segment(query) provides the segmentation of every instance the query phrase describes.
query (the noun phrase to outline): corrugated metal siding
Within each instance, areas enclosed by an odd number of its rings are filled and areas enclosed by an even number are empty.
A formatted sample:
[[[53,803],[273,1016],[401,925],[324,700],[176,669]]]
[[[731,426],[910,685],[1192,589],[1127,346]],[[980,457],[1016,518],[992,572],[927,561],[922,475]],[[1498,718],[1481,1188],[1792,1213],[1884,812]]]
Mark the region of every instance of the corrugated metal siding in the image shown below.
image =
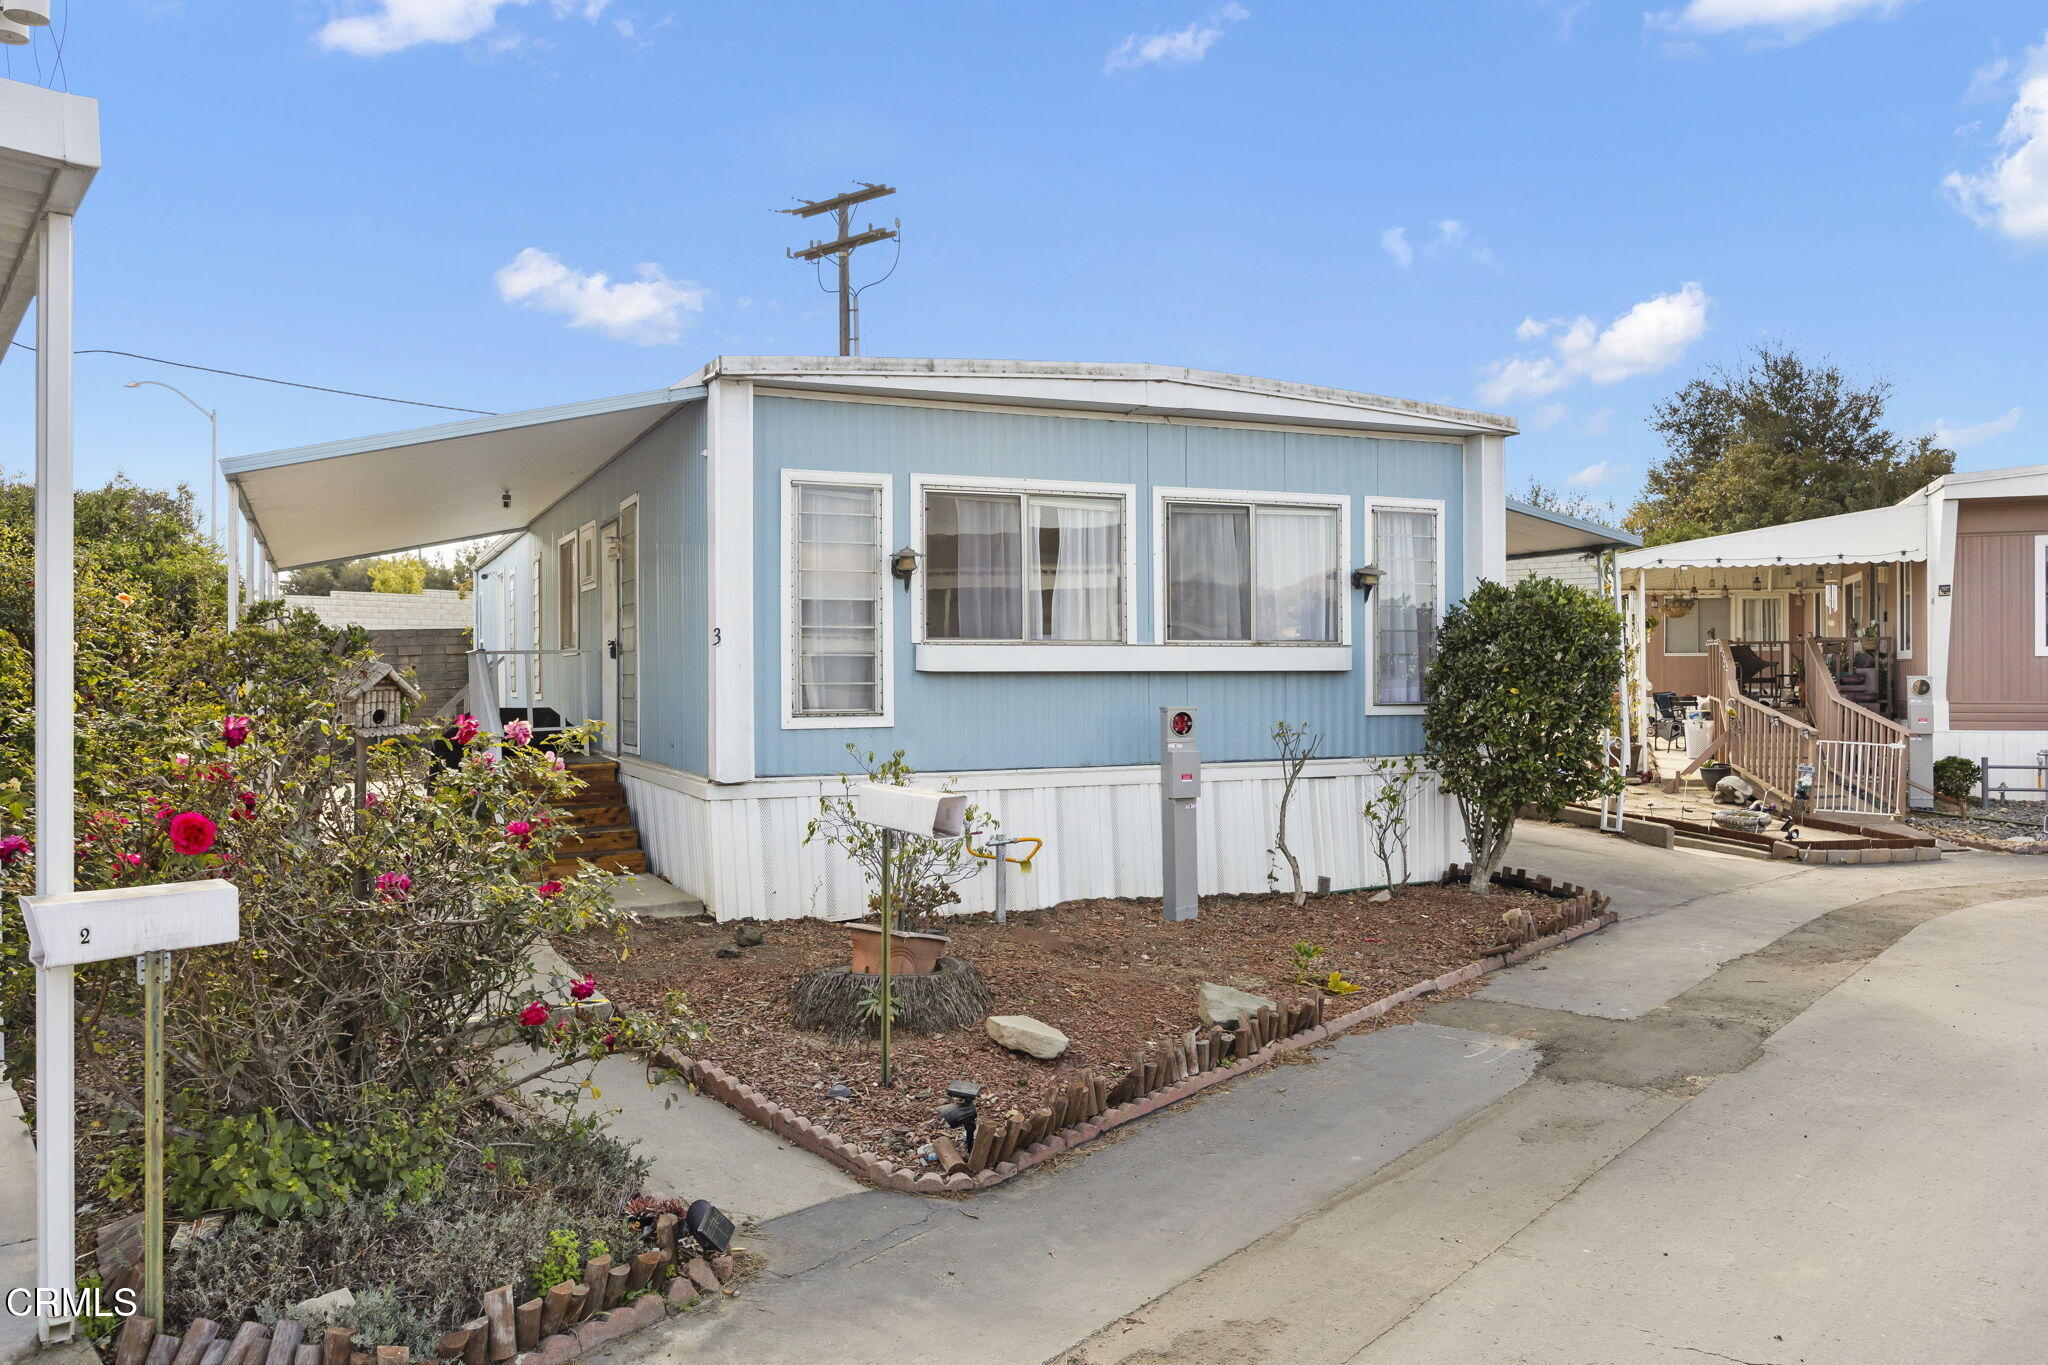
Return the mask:
[[[1138,640],[1154,640],[1152,489],[1155,485],[1351,494],[1353,562],[1363,562],[1364,496],[1443,498],[1447,584],[1461,582],[1461,446],[1436,442],[764,397],[756,401],[757,771],[764,776],[835,773],[846,769],[845,742],[880,751],[902,747],[920,770],[956,770],[1107,766],[1144,762],[1155,755],[1157,707],[1188,703],[1203,708],[1205,757],[1213,762],[1271,758],[1271,727],[1281,719],[1306,723],[1325,737],[1322,752],[1334,756],[1390,755],[1420,748],[1419,718],[1364,715],[1366,620],[1353,594],[1354,671],[1342,674],[918,674],[909,609],[901,588],[889,663],[897,680],[894,729],[782,730],[781,478],[788,468],[893,475],[895,539],[909,538],[911,474],[955,474],[1135,484]]]
[[[790,783],[786,793],[709,801],[627,773],[625,781],[654,870],[703,901],[721,919],[855,918],[867,914],[868,888],[858,870],[834,849],[803,843],[805,827],[818,811],[818,798],[811,784]],[[1030,874],[1007,871],[1010,908],[1025,911],[1087,896],[1156,897],[1161,893],[1159,791],[1152,773],[1125,771],[1044,787],[977,788],[970,773],[957,786],[973,803],[993,811],[1007,832],[1047,839]],[[1209,769],[1200,808],[1199,877],[1204,894],[1264,892],[1286,876],[1285,865],[1269,853],[1281,784],[1271,764]],[[1356,764],[1333,764],[1304,776],[1290,814],[1291,840],[1309,886],[1326,874],[1340,890],[1381,881],[1358,814],[1378,780]],[[1432,788],[1418,794],[1412,805],[1411,880],[1431,880],[1465,856],[1455,806]],[[992,911],[994,884],[986,871],[962,887],[963,900],[953,913]]]
[[[591,520],[601,524],[617,516],[620,501],[639,494],[641,757],[698,774],[708,769],[708,654],[709,618],[706,571],[706,488],[704,464],[704,403],[685,406],[539,518],[519,540],[484,567],[492,576],[481,584],[485,638],[490,647],[506,647],[502,634],[503,569],[515,569],[521,576],[519,622],[510,648],[531,648],[531,609],[523,575],[537,546],[543,559],[544,647],[554,648],[557,583],[556,541]],[[568,660],[551,661],[543,678],[543,705],[562,706],[581,702],[594,711],[602,680],[601,591],[595,587],[581,592],[583,629],[580,677],[567,677]]]

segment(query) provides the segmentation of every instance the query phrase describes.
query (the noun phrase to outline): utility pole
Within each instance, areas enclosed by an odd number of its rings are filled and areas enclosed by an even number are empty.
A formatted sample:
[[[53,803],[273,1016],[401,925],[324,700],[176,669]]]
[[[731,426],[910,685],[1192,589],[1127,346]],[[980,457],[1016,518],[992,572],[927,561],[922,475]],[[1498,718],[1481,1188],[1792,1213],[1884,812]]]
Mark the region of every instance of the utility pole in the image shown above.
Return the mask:
[[[785,251],[788,258],[813,263],[835,254],[838,258],[839,354],[845,356],[859,355],[858,294],[850,284],[851,253],[865,245],[899,239],[900,218],[891,228],[878,229],[870,225],[856,235],[850,227],[850,209],[855,205],[896,193],[894,187],[857,181],[863,188],[821,201],[799,201],[799,207],[776,211],[806,218],[830,212],[836,219],[837,239],[827,242],[812,241],[806,249]]]

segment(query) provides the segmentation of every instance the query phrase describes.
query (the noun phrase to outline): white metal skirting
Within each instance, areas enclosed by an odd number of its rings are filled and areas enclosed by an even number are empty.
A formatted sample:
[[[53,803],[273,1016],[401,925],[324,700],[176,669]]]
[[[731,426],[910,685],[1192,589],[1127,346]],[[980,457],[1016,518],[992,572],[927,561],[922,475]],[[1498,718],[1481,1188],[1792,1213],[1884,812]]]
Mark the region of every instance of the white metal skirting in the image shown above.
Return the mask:
[[[817,812],[819,784],[814,779],[748,783],[745,794],[703,795],[624,770],[621,774],[654,872],[699,898],[721,919],[858,918],[866,913],[867,886],[850,861],[821,843],[804,844],[805,827]],[[1161,892],[1159,796],[1155,768],[1070,771],[1042,779],[1026,773],[962,774],[955,785],[973,804],[992,810],[1008,834],[1046,839],[1029,875],[1006,867],[1010,907],[1025,910],[1093,896],[1156,897]],[[1204,894],[1266,892],[1269,872],[1288,887],[1285,865],[1270,850],[1281,784],[1272,763],[1209,767],[1199,805],[1201,886]],[[1363,764],[1345,761],[1301,779],[1290,815],[1290,839],[1310,888],[1324,875],[1340,890],[1382,881],[1359,811],[1378,781]],[[1466,854],[1455,806],[1430,784],[1412,802],[1411,878],[1433,879]],[[964,885],[958,914],[993,910],[993,878],[987,870]]]

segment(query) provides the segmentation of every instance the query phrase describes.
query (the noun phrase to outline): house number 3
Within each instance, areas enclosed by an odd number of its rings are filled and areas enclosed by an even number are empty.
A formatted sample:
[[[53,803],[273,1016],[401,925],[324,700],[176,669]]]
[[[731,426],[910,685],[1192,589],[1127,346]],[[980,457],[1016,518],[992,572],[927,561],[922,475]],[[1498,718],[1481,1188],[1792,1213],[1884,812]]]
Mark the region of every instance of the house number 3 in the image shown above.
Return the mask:
[[[713,635],[712,644],[715,648],[722,643],[722,629],[714,627],[712,634]]]

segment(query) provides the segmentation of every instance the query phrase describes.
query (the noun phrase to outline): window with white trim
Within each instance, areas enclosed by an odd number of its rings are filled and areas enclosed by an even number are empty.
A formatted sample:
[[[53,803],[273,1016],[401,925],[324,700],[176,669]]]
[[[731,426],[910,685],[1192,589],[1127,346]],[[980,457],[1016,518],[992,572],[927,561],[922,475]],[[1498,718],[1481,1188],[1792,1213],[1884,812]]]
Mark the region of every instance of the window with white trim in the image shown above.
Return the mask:
[[[1122,642],[1125,638],[1127,499],[1120,495],[927,487],[923,493],[924,640],[941,641]]]
[[[1911,562],[1900,562],[1894,571],[1895,599],[1895,649],[1897,657],[1906,658],[1913,656],[1914,574]]]
[[[580,648],[580,582],[578,564],[578,540],[574,532],[559,539],[556,547],[557,569],[557,648],[567,650]]]
[[[1703,598],[1694,601],[1683,616],[1672,616],[1667,608],[1664,627],[1664,652],[1666,656],[1694,656],[1705,655],[1709,642],[1730,638],[1731,603],[1728,598]]]
[[[1434,657],[1436,633],[1443,595],[1440,577],[1440,514],[1433,508],[1382,506],[1371,509],[1373,557],[1381,575],[1372,599],[1374,640],[1374,700],[1379,705],[1418,705],[1424,702],[1424,678]]]
[[[529,564],[529,596],[532,613],[530,624],[529,648],[534,652],[528,656],[527,671],[534,701],[540,701],[543,696],[541,665],[543,599],[542,584],[542,557],[537,550]]]
[[[1201,500],[1167,500],[1165,504],[1164,638],[1169,642],[1336,643],[1342,639],[1341,547],[1342,509],[1336,506]]]
[[[2038,657],[2048,657],[2048,535],[2035,535],[2033,548],[2034,654]]]
[[[883,490],[878,486],[799,481],[791,485],[788,543],[790,557],[790,710],[794,716],[873,716],[883,712],[883,597],[886,590],[882,536]]]

